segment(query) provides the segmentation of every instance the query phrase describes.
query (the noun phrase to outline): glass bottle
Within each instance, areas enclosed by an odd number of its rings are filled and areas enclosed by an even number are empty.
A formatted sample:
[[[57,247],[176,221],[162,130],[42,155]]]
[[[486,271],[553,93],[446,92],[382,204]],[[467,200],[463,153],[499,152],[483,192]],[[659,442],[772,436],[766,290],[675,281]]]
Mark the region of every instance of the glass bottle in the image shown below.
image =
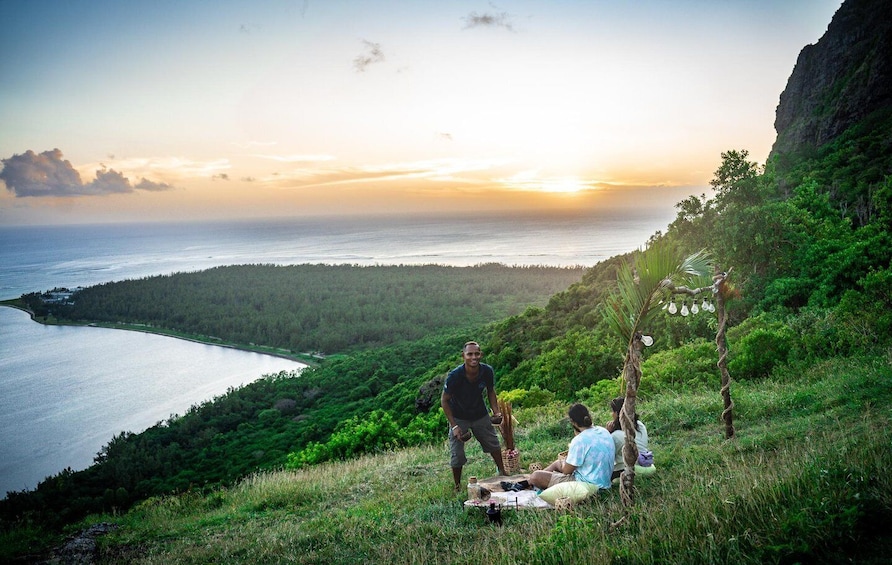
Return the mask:
[[[468,500],[473,501],[478,501],[480,498],[480,487],[476,476],[471,476],[468,483],[467,487],[468,495]]]

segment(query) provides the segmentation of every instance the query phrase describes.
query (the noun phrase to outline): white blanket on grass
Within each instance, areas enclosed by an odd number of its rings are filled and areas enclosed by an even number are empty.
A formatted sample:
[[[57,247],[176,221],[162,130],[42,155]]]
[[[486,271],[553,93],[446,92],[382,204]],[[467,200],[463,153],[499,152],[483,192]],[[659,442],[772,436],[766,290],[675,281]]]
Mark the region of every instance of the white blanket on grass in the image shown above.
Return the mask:
[[[489,508],[491,501],[503,509],[546,508],[553,508],[550,504],[538,497],[536,490],[530,489],[517,492],[505,492],[501,487],[500,483],[504,481],[513,482],[518,482],[529,479],[530,475],[526,474],[507,476],[497,476],[481,480],[478,483],[491,491],[491,497],[486,501],[477,501],[469,500],[464,503],[466,507],[482,507]]]

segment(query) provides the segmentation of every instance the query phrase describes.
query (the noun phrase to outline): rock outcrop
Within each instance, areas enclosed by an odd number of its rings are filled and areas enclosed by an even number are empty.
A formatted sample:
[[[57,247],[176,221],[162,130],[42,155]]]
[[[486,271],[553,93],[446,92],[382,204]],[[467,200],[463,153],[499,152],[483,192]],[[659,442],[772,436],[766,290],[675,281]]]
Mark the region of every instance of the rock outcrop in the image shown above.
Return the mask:
[[[834,16],[825,33],[816,44],[807,46],[802,50],[777,107],[775,125],[777,136],[769,158],[783,154],[801,154],[830,142],[851,126],[878,110],[892,105],[892,0],[845,0]]]
[[[66,541],[64,545],[54,551],[54,555],[49,559],[43,562],[49,565],[88,565],[96,562],[99,552],[96,538],[117,529],[117,525],[106,523],[97,523]]]
[[[428,413],[432,408],[440,406],[440,397],[445,379],[447,375],[443,374],[432,379],[420,387],[415,402],[415,407],[416,413]]]

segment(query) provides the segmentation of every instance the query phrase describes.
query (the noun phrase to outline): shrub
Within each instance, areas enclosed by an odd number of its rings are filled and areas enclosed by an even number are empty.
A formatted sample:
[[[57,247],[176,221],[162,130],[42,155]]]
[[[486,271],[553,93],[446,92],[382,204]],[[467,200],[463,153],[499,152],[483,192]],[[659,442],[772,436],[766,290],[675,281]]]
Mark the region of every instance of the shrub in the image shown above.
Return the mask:
[[[389,411],[375,410],[364,416],[355,416],[339,424],[335,431],[326,442],[311,442],[302,450],[288,454],[286,460],[286,468],[297,469],[331,460],[341,460],[365,453],[372,453],[421,444],[445,436],[447,428],[446,418],[441,410],[435,410],[425,414],[416,414],[406,425],[401,425]]]
[[[554,393],[548,390],[544,390],[537,385],[533,385],[530,390],[522,389],[514,389],[499,394],[499,399],[510,403],[514,407],[523,407],[527,408],[546,405],[554,401],[555,397]]]
[[[589,408],[592,413],[597,412],[601,407],[609,404],[610,400],[618,396],[623,396],[625,392],[622,377],[618,377],[614,379],[605,379],[577,392],[578,400]]]
[[[263,410],[258,413],[258,419],[262,422],[269,423],[279,418],[281,415],[280,411],[274,408],[273,408]]]
[[[848,290],[837,308],[811,308],[802,310],[799,314],[789,319],[789,326],[792,333],[797,336],[795,354],[811,362],[838,356],[847,356],[867,351],[887,340],[892,324],[892,317],[883,305],[879,305],[866,299],[862,293]]]
[[[716,366],[718,359],[715,344],[701,338],[677,348],[656,353],[642,362],[642,390],[648,392],[655,392],[669,388],[675,388],[682,386],[702,385],[713,381],[718,383],[719,373]]]
[[[789,318],[788,322],[791,332],[798,337],[796,354],[803,358],[815,360],[829,357],[834,354],[836,340],[835,335],[838,330],[833,319],[831,310],[824,308],[808,308],[802,310],[796,315]]]
[[[536,384],[539,380],[533,360],[527,359],[518,364],[514,369],[504,373],[497,374],[497,387],[507,390],[518,388],[529,389]]]
[[[729,371],[734,379],[760,378],[769,376],[774,367],[787,361],[791,349],[796,346],[796,341],[790,328],[780,323],[775,323],[768,327],[756,328],[742,337],[732,349],[732,354],[728,364]]]
[[[845,293],[838,308],[841,320],[845,327],[850,330],[852,345],[859,349],[889,342],[889,338],[892,334],[892,295],[889,291],[892,286],[892,268],[869,273],[858,282],[864,291],[849,290]]]
[[[777,306],[792,308],[798,308],[807,304],[810,292],[814,283],[809,279],[797,277],[780,277],[768,283],[764,291],[764,297],[761,304],[763,308],[770,309]]]
[[[622,354],[612,347],[605,345],[602,337],[591,332],[571,331],[561,338],[552,341],[551,348],[533,360],[536,380],[530,384],[536,384],[555,393],[557,397],[566,400],[572,399],[578,390],[602,380],[615,377],[622,368]]]

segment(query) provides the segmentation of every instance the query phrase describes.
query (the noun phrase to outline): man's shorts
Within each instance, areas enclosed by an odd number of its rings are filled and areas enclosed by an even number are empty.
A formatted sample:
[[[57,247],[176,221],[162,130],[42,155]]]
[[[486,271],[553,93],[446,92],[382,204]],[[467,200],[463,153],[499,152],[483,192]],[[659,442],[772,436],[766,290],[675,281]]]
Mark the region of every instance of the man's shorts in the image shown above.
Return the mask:
[[[565,474],[558,472],[552,472],[548,486],[549,488],[556,485],[564,482],[575,481],[574,475],[570,474]]]
[[[472,421],[454,418],[455,424],[459,426],[462,430],[471,430],[474,436],[480,444],[482,449],[486,453],[490,453],[499,452],[501,448],[498,436],[488,415],[480,419]],[[453,468],[463,467],[467,462],[465,452],[465,443],[456,437],[450,428],[449,433],[450,450],[451,454],[450,465]]]

